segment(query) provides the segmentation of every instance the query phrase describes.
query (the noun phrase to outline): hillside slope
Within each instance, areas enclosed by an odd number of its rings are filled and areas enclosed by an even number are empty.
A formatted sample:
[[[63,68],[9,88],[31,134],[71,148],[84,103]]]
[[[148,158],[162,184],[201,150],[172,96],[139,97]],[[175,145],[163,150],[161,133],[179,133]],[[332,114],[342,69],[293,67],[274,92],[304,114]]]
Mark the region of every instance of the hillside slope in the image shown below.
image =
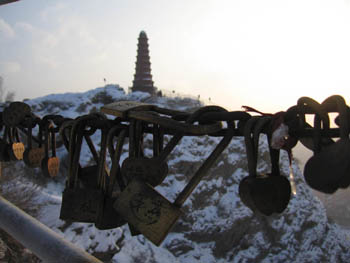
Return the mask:
[[[36,201],[41,207],[37,218],[67,239],[107,262],[125,263],[130,262],[297,262],[349,262],[350,254],[348,249],[350,244],[348,235],[336,225],[328,221],[324,207],[318,199],[313,196],[296,165],[293,166],[297,185],[297,195],[292,197],[289,206],[282,215],[269,217],[257,216],[243,205],[238,195],[238,183],[248,174],[244,143],[242,138],[236,137],[184,205],[183,209],[185,213],[159,248],[155,246],[141,235],[132,237],[127,226],[107,231],[99,231],[91,224],[74,223],[69,224],[59,219],[60,202],[67,168],[66,164],[67,153],[63,146],[56,152],[62,161],[61,173],[58,179],[47,181],[41,186]],[[151,99],[144,93],[125,94],[117,85],[108,85],[83,93],[56,94],[26,101],[40,117],[49,114],[60,114],[67,117],[73,117],[95,111],[105,104],[120,100],[134,100],[145,101],[165,107],[186,110],[200,106],[197,100],[182,98],[164,98]],[[168,159],[169,174],[164,182],[157,190],[171,200],[179,193],[195,170],[218,142],[220,138],[201,137],[184,137]],[[260,145],[258,171],[268,172],[268,147],[264,138]],[[289,174],[287,156],[283,153],[281,159],[281,168],[284,174]],[[90,158],[85,147],[82,152],[82,165],[88,162]],[[24,169],[24,164],[18,163],[15,169]],[[127,157],[127,152],[123,152],[122,160]],[[145,143],[152,139],[146,136]],[[40,170],[34,175],[40,177]],[[146,155],[151,151],[145,150]],[[91,137],[96,140],[97,136]]]

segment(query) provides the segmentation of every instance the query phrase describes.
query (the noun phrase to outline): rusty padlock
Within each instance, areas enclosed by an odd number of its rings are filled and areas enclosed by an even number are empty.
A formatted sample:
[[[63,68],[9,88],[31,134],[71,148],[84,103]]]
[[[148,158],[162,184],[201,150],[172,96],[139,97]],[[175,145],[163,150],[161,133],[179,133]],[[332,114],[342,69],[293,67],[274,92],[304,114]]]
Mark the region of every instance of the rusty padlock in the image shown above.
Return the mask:
[[[182,214],[181,207],[200,181],[222,152],[230,142],[234,134],[233,128],[235,123],[229,121],[227,131],[224,137],[214,150],[197,171],[186,186],[173,203],[172,203],[160,194],[149,184],[139,178],[134,178],[127,186],[114,204],[115,209],[134,227],[142,233],[147,238],[158,246],[164,239],[181,214]],[[209,107],[205,107],[198,110],[190,116],[189,121],[195,120],[202,114],[215,108]],[[216,111],[220,108],[215,107]]]
[[[86,118],[81,117],[74,121],[71,129],[69,143],[69,172],[64,191],[63,191],[61,208],[60,213],[60,219],[78,222],[95,223],[99,211],[99,207],[103,199],[103,194],[100,188],[83,187],[79,182],[78,174],[79,166],[79,159],[83,140]],[[104,164],[100,163],[98,165],[104,166]],[[61,132],[65,133],[65,128]],[[96,180],[98,180],[97,175],[96,176]]]
[[[127,159],[123,162],[122,169],[122,173],[129,182],[135,177],[139,177],[146,182],[154,186],[161,184],[165,178],[168,172],[168,167],[165,161],[168,156],[180,141],[184,135],[184,132],[178,130],[164,148],[163,147],[162,137],[161,142],[158,147],[163,150],[152,158],[133,158],[133,156],[129,157],[131,159]],[[200,125],[194,129],[195,125],[192,125],[196,120],[195,118],[188,118],[184,124],[188,126],[191,125],[192,130],[200,131]],[[221,127],[221,123],[213,122],[215,123],[203,125],[206,127],[205,130],[215,130],[217,126]],[[222,110],[222,108],[213,106],[206,106],[203,111],[211,111],[213,112]],[[135,129],[130,128],[129,137],[130,141],[133,142],[133,130]],[[131,150],[138,147],[133,145],[129,148]]]
[[[98,173],[98,165],[99,159],[98,154],[92,141],[90,136],[94,134],[97,129],[96,127],[91,127],[87,130],[83,124],[77,132],[78,136],[83,136],[87,144],[89,148],[93,158],[95,160],[96,164],[88,166],[82,167],[78,162],[78,180],[82,187],[93,188],[97,188],[97,181],[96,177]],[[71,132],[72,126],[74,126],[75,121],[71,120],[66,120],[60,127],[59,133],[60,133],[63,142],[69,153],[69,148],[70,142],[69,135]],[[90,119],[95,117],[93,116],[83,116],[80,120],[81,122],[83,117],[85,120]]]
[[[248,160],[249,176],[245,178],[240,182],[239,189],[239,194],[243,203],[255,212],[259,212],[265,215],[270,215],[274,213],[280,213],[284,211],[289,202],[291,191],[291,187],[288,179],[280,174],[279,165],[279,150],[273,149],[270,145],[270,138],[268,137],[271,165],[271,172],[266,174],[258,174],[256,170],[258,154],[259,140],[260,134],[264,128],[268,126],[271,119],[271,117],[253,117],[248,122],[244,133]],[[250,137],[253,128],[253,138]]]
[[[110,151],[112,161],[112,165],[110,173],[110,177],[105,181],[109,183],[106,183],[103,188],[104,197],[99,210],[97,219],[95,223],[96,228],[103,230],[110,229],[122,226],[126,223],[125,219],[115,210],[113,206],[115,202],[118,198],[121,192],[115,192],[115,185],[116,181],[121,189],[121,173],[119,163],[123,145],[125,140],[126,134],[126,129],[120,129],[120,126],[115,126],[109,130],[107,138],[107,142],[111,147],[107,148],[112,149],[110,143],[114,144],[113,143],[113,137],[118,134],[117,144],[115,150]]]
[[[335,192],[339,188],[347,188],[350,183],[350,178],[348,175],[350,171],[350,165],[348,161],[348,156],[350,153],[350,144],[349,135],[350,125],[348,115],[348,108],[345,103],[345,101],[340,95],[333,95],[325,100],[320,106],[327,112],[338,112],[340,120],[339,126],[340,132],[340,139],[331,145],[325,146],[315,147],[314,154],[307,162],[304,169],[304,177],[309,186],[316,190],[330,194]],[[319,146],[316,142],[320,140],[320,118],[315,118],[315,144]]]
[[[155,156],[158,158],[151,158],[143,157],[142,134],[142,121],[132,120],[131,119],[129,129],[129,157],[123,161],[121,169],[122,169],[122,173],[127,182],[131,181],[135,177],[139,177],[145,180],[153,186],[160,184],[166,176],[168,172],[168,167],[166,162],[164,161],[167,156]],[[178,138],[174,144],[172,141],[173,148],[175,147],[179,140]],[[160,147],[158,145],[158,150]]]
[[[17,126],[23,121],[24,121],[26,117],[31,115],[31,110],[30,106],[23,102],[15,101],[17,102],[11,102],[4,110],[2,116],[3,123],[7,126],[13,128]]]

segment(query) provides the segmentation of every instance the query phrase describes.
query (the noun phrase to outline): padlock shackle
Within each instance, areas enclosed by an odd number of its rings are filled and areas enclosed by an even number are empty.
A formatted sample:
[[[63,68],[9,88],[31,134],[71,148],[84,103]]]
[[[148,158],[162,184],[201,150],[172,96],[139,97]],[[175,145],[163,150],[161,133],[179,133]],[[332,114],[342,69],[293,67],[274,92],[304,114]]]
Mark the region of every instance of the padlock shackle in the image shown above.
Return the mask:
[[[255,152],[254,143],[252,136],[252,131],[256,122],[262,117],[258,116],[252,116],[245,124],[243,134],[244,132],[244,137],[248,166],[248,170],[249,176],[251,176],[256,177],[257,157],[257,153]]]
[[[350,127],[348,113],[348,107],[345,102],[344,98],[339,95],[334,95],[327,98],[322,102],[321,107],[327,112],[338,112],[339,114],[340,121],[339,125],[340,133],[340,138],[343,139],[349,139],[349,132]]]
[[[257,159],[258,161],[258,159],[259,153],[258,155],[259,148],[260,134],[263,133],[264,129],[265,129],[271,126],[272,116],[262,116],[257,122],[254,127],[254,133],[253,137],[254,143],[254,152]],[[280,154],[280,149],[275,149],[271,147],[271,136],[267,133],[266,132],[268,145],[269,147],[269,151],[271,166],[271,173],[269,173],[273,176],[279,176],[280,174],[279,160]],[[256,173],[257,175],[257,170]]]
[[[160,161],[158,162],[164,162],[165,160],[182,138],[185,135],[184,132],[177,132],[171,139],[156,159]],[[197,121],[200,117],[202,115],[208,112],[222,111],[224,109],[218,106],[206,106],[199,109],[190,115],[187,119],[185,123],[186,124],[191,124]],[[222,123],[219,123],[219,126],[222,127]]]
[[[309,97],[302,97],[298,99],[297,104],[297,110],[301,127],[303,127],[307,126],[305,115],[308,114],[312,114],[319,115],[322,120],[324,127],[322,128],[327,129],[329,129],[330,125],[329,117],[327,113],[321,106],[318,102],[313,99]]]
[[[32,118],[30,118],[26,121],[28,121],[27,134],[27,149],[30,150],[32,149],[32,131],[33,127],[32,126],[33,122]]]
[[[135,119],[131,119],[129,125],[129,157],[136,157],[136,150],[135,148],[137,143],[135,142],[136,138],[136,133],[135,128],[136,130],[136,124],[137,120]]]
[[[153,136],[153,156],[154,158],[158,157],[160,153],[163,149],[164,139],[164,130],[161,126],[157,124],[153,124],[152,134]]]
[[[79,162],[83,139],[83,131],[82,129],[84,126],[83,122],[88,118],[85,116],[81,116],[83,117],[79,117],[73,121],[72,120],[72,125],[70,131],[69,148],[68,153],[69,151],[69,173],[67,181],[68,183],[68,187],[76,188],[78,184],[78,171],[80,166]],[[67,129],[70,126],[66,125]],[[65,128],[63,131],[64,132]]]
[[[106,182],[107,178],[106,177],[106,163],[107,143],[107,138],[108,128],[110,127],[105,127],[101,129],[101,142],[98,166],[98,170],[97,179],[98,185],[102,191],[103,190],[105,193],[107,189],[105,188],[107,187]]]
[[[51,145],[52,157],[56,157],[56,137],[55,132],[57,128],[52,127],[50,128],[49,128],[51,136]]]
[[[313,99],[309,97],[302,97],[298,99],[297,106],[297,111],[299,118],[299,125],[303,128],[312,128],[306,121],[305,114],[315,114],[314,119],[312,141],[313,144],[312,147],[307,145],[307,138],[305,143],[302,138],[298,138],[306,147],[311,149],[314,153],[320,152],[322,145],[326,144],[327,145],[333,143],[333,140],[329,138],[326,143],[326,138],[321,138],[321,122],[322,124],[322,128],[327,132],[330,128],[330,122],[329,117],[326,110],[318,102]]]
[[[74,124],[74,120],[68,120],[64,122],[63,122],[61,126],[60,125],[59,133],[62,139],[63,143],[68,151],[69,151],[69,139],[67,137],[66,129],[69,129],[69,137],[73,124]]]
[[[119,164],[121,155],[127,132],[125,128],[120,131],[118,135],[116,148],[113,154],[110,153],[111,158],[112,160],[112,164],[110,172],[110,179],[107,191],[107,195],[111,196],[116,181],[118,182],[120,190],[122,191],[126,186],[123,180],[120,169],[120,165]],[[108,141],[113,143],[113,140],[111,141],[115,135],[116,131],[120,129],[120,127],[116,126],[114,126],[110,131],[108,134]]]
[[[120,126],[118,125],[114,125],[109,131],[107,137],[107,145],[108,153],[112,159],[115,153],[115,149],[113,145],[113,141],[114,137],[118,135],[121,131],[122,130]]]
[[[190,180],[189,182],[176,198],[174,202],[175,206],[181,207],[202,179],[207,173],[217,159],[230,143],[234,135],[234,121],[227,121],[227,129],[226,133],[223,138],[217,146],[196,172],[194,176]],[[204,111],[208,110],[219,111],[226,111],[225,109],[217,106],[209,106],[206,110],[204,107]],[[198,110],[196,116],[192,117],[195,118],[200,115],[203,111]]]
[[[51,121],[45,121],[43,118],[44,134],[44,141],[45,157],[48,158],[49,158],[49,147],[50,141],[49,143],[50,135],[50,129],[52,126],[52,125]]]

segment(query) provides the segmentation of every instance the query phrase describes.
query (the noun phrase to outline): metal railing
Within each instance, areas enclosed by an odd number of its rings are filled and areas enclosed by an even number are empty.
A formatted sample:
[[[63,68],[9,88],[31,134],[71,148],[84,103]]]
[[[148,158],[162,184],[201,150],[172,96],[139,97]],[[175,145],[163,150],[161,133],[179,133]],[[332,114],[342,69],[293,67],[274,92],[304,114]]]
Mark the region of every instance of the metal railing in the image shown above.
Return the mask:
[[[68,262],[71,263],[102,263],[101,261],[91,255],[75,245],[67,241],[55,232],[8,201],[0,196],[0,227],[23,245],[32,251],[37,256],[45,262],[56,263]]]

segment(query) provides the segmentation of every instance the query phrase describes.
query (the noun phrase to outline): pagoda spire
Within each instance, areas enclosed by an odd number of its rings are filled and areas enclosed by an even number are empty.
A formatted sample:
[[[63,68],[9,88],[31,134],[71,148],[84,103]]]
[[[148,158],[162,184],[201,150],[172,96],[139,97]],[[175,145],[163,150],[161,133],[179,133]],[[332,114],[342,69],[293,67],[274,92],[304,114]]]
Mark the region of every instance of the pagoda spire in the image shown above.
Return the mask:
[[[147,92],[152,95],[156,95],[156,89],[153,84],[154,84],[153,79],[152,81],[151,66],[149,52],[149,48],[147,35],[146,35],[145,31],[141,31],[139,35],[138,42],[136,65],[133,83],[133,85],[131,88],[132,92],[137,91]]]

